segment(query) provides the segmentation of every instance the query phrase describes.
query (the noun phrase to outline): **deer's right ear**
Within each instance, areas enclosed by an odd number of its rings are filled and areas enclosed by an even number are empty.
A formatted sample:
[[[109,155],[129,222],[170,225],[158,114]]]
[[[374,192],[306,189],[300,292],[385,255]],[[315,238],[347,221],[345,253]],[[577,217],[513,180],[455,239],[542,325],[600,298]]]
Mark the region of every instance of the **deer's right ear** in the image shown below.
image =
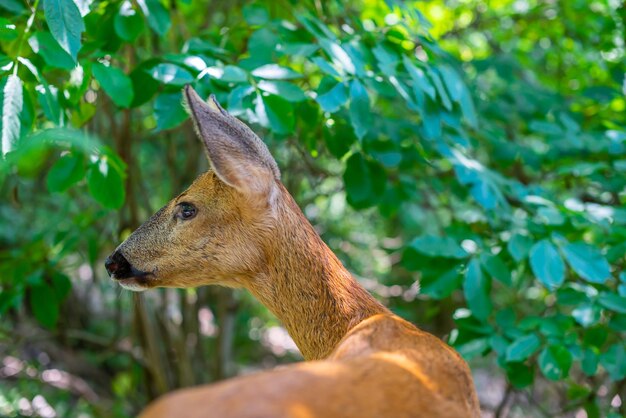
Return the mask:
[[[246,125],[226,112],[219,104],[212,94],[207,103],[201,99],[195,90],[189,85],[184,88],[184,94],[187,106],[198,135],[205,145],[209,161],[212,167],[221,180],[245,194],[252,195],[261,195],[268,194],[276,180],[280,179],[280,173],[277,165],[263,141]]]

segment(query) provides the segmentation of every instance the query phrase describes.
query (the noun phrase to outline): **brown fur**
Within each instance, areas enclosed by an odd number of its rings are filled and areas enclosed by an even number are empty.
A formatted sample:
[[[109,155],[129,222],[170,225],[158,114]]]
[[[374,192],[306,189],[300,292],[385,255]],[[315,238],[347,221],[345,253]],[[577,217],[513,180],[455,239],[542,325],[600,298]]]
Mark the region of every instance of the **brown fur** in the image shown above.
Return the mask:
[[[226,114],[215,102],[210,106],[200,100],[193,91],[186,90],[189,105],[200,136],[205,142],[214,170],[201,175],[188,190],[173,200],[136,231],[118,249],[135,268],[152,274],[142,278],[125,279],[126,286],[135,290],[156,287],[191,287],[212,284],[246,288],[273,312],[285,325],[306,359],[311,361],[212,385],[178,391],[161,398],[145,410],[142,417],[291,417],[295,418],[384,417],[478,417],[480,412],[470,372],[466,364],[455,351],[435,337],[422,331],[391,313],[362,288],[319,237],[282,184],[275,163],[262,142],[255,135],[246,137],[247,145],[240,145],[240,128],[223,128],[232,124],[242,124]],[[196,218],[184,221],[176,217],[180,202],[191,202],[198,208]],[[213,117],[223,121],[208,123]],[[236,157],[226,155],[234,149]]]

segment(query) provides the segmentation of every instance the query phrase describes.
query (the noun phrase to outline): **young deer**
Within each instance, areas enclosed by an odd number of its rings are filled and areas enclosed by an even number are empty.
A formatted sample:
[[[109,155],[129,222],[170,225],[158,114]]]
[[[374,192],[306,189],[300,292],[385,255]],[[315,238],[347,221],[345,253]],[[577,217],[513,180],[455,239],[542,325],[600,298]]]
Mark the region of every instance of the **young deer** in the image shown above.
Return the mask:
[[[198,135],[204,144],[212,170],[202,175],[184,192],[171,201],[134,232],[106,261],[107,272],[124,287],[136,291],[157,287],[192,287],[213,284],[247,289],[281,320],[308,362],[296,364],[211,385],[177,391],[160,398],[143,412],[142,417],[260,417],[326,418],[479,417],[480,411],[470,371],[462,358],[446,344],[393,314],[371,296],[351,275],[313,229],[281,182],[279,169],[264,143],[245,125],[222,109],[213,97],[205,103],[192,88],[186,87],[184,93]]]

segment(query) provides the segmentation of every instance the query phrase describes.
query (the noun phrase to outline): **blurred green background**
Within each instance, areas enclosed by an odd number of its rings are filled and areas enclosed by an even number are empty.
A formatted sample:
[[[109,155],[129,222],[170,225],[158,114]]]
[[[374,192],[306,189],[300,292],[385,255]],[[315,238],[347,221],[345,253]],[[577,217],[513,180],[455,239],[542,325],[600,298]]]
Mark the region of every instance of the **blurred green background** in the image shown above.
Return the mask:
[[[0,134],[0,416],[114,417],[133,416],[151,399],[172,389],[213,381],[301,359],[281,324],[246,293],[217,288],[154,290],[138,295],[123,291],[107,278],[102,259],[150,214],[183,189],[208,166],[181,103],[181,87],[190,82],[203,96],[213,93],[230,112],[250,124],[268,144],[283,171],[283,180],[319,233],[363,284],[397,314],[450,342],[471,364],[485,417],[626,417],[626,275],[623,271],[626,242],[626,94],[624,41],[626,10],[621,0],[556,0],[316,1],[66,0],[0,0]]]

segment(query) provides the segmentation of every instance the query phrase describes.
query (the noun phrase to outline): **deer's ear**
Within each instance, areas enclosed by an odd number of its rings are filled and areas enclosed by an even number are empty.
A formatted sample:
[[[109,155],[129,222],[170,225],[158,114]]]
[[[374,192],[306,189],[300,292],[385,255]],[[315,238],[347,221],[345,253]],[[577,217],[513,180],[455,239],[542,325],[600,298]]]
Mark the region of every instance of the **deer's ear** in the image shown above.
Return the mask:
[[[205,145],[209,161],[214,170],[221,180],[245,194],[261,195],[269,193],[273,184],[280,178],[280,173],[277,165],[263,141],[246,125],[226,112],[219,104],[212,94],[207,102],[201,99],[195,90],[190,86],[185,86],[184,93],[188,109],[199,137]]]

